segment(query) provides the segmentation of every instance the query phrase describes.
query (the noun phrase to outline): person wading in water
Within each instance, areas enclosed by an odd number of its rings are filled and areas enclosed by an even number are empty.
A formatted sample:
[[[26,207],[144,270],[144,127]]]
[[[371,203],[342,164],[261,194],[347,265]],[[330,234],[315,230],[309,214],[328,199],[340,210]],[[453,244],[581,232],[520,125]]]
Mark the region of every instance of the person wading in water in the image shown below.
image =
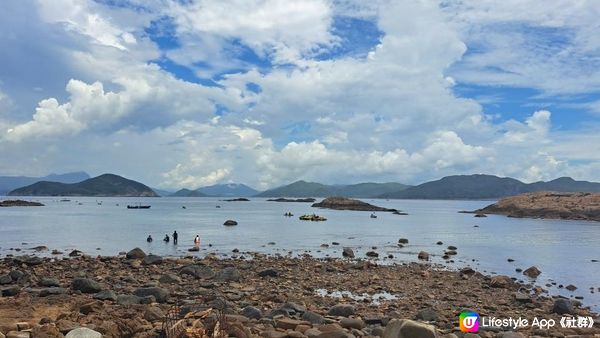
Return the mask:
[[[176,244],[177,244],[178,240],[178,235],[176,231],[175,230],[172,236],[173,238],[173,243]]]

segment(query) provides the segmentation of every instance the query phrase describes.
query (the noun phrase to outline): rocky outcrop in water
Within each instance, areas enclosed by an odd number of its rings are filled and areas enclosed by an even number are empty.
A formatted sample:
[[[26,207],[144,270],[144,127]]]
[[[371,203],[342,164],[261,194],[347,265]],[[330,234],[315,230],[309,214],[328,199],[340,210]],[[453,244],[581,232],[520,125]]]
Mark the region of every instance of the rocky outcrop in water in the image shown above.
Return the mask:
[[[398,211],[395,209],[390,209],[377,206],[358,200],[342,197],[329,197],[318,203],[312,204],[312,207],[324,208],[328,209],[341,210],[368,211],[374,211],[391,212]]]
[[[277,198],[275,199],[269,199],[266,201],[277,202],[291,202],[308,203],[312,203],[316,201],[316,199],[312,198],[300,198],[296,199],[282,198]]]
[[[44,206],[44,204],[38,202],[34,202],[22,200],[3,200],[5,201],[0,201],[0,207],[10,207],[29,206]]]
[[[500,214],[510,217],[525,218],[523,217],[534,218],[578,220],[600,221],[600,194],[586,193],[567,193],[545,192],[539,192],[535,193],[530,193],[504,198],[499,201],[484,208],[473,212],[477,214]]]

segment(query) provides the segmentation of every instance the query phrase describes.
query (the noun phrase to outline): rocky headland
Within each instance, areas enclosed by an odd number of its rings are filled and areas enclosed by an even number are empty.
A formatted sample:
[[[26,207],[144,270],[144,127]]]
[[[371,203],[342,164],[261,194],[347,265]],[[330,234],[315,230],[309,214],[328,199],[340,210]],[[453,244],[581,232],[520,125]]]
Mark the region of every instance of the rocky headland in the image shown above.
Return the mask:
[[[299,198],[295,199],[283,198],[276,198],[274,199],[269,199],[266,201],[277,202],[291,202],[308,203],[312,203],[316,201],[316,199],[312,198]]]
[[[37,202],[28,201],[22,200],[2,200],[4,201],[0,201],[0,207],[10,207],[29,206],[44,206],[44,204]]]
[[[513,217],[524,218],[522,217],[535,218],[600,221],[600,194],[596,193],[568,193],[546,192],[535,192],[504,198],[493,204],[481,209],[473,211],[477,214],[499,214]]]
[[[359,200],[342,197],[328,197],[321,201],[322,202],[312,204],[312,207],[324,208],[328,209],[341,210],[368,211],[395,212],[399,210],[393,209],[385,208],[373,205]]]
[[[188,332],[193,337],[337,338],[374,337],[395,338],[442,337],[452,338],[467,337],[458,331],[458,314],[465,310],[477,311],[481,316],[537,318],[554,319],[558,323],[562,315],[578,315],[599,318],[574,300],[548,297],[542,288],[529,284],[521,284],[506,276],[485,276],[469,268],[458,271],[440,270],[429,264],[378,265],[376,260],[294,258],[242,252],[229,259],[219,259],[211,255],[201,258],[165,258],[134,249],[124,255],[116,257],[84,256],[58,259],[29,256],[7,257],[0,261],[0,336],[15,337],[74,337],[73,330],[86,331],[92,338],[96,332],[104,337],[158,337],[164,327],[179,332]],[[550,330],[526,328],[514,333],[508,328],[492,327],[469,337],[524,337],[528,336],[577,337],[599,337],[600,328],[561,329],[556,327]],[[215,327],[219,327],[226,333],[214,334]]]

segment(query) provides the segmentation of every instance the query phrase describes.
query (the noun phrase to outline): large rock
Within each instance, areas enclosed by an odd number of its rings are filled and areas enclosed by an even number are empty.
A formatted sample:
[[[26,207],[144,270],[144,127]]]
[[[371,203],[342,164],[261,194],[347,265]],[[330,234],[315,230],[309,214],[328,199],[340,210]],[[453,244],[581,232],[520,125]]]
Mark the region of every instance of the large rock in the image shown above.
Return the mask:
[[[163,258],[161,256],[155,255],[150,254],[143,258],[143,264],[148,265],[153,265],[160,264],[163,262]]]
[[[88,328],[81,327],[70,331],[65,337],[66,338],[102,338],[102,334],[96,331],[92,330]]]
[[[523,274],[531,278],[537,278],[541,273],[541,272],[537,267],[533,266],[523,271]]]
[[[197,264],[195,265],[189,265],[184,267],[180,270],[180,274],[185,275],[190,275],[198,279],[210,279],[216,276],[213,270],[209,267],[205,265]]]
[[[80,291],[84,293],[97,293],[101,291],[102,289],[101,285],[97,282],[93,280],[86,278],[77,278],[73,280],[72,285],[72,289],[75,290]]]
[[[328,314],[328,315],[335,316],[348,317],[354,314],[355,312],[355,308],[353,305],[347,304],[337,304],[329,309]]]
[[[261,310],[255,307],[251,306],[247,306],[242,310],[241,314],[246,317],[252,319],[258,319],[262,318],[263,315]]]
[[[509,277],[504,275],[497,275],[499,276],[495,276],[490,279],[490,286],[494,288],[509,288],[514,284],[513,280]]]
[[[515,332],[509,331],[511,332],[502,332],[498,333],[496,337],[499,338],[526,338],[526,336],[521,333],[517,332]]]
[[[418,312],[416,316],[417,319],[420,320],[429,322],[436,321],[440,318],[439,317],[436,311],[432,308],[426,308],[419,311]]]
[[[429,253],[425,251],[420,251],[418,255],[418,259],[423,260],[429,260]]]
[[[437,338],[436,332],[433,326],[428,325],[410,320],[406,320],[392,319],[388,324],[385,329],[383,334],[383,338]]]
[[[60,287],[60,285],[59,281],[55,278],[42,277],[39,282],[38,284],[41,286],[46,287]]]
[[[173,274],[165,274],[159,278],[159,282],[165,284],[176,284],[181,283],[182,279],[178,276]]]
[[[0,276],[0,285],[2,285],[9,284],[13,282],[13,280],[9,274],[5,274],[5,275]]]
[[[355,256],[354,252],[351,248],[347,247],[343,248],[342,256],[345,257],[350,258],[354,258]]]
[[[64,336],[55,325],[45,324],[40,326],[35,326],[32,330],[32,337],[35,338],[64,338]]]
[[[142,259],[147,256],[146,255],[144,251],[138,247],[135,248],[131,250],[132,251],[127,252],[126,257],[128,259]]]
[[[69,291],[65,288],[57,287],[51,287],[47,288],[44,288],[40,290],[39,296],[41,297],[45,297],[53,295],[56,295],[65,294]]]
[[[141,297],[154,296],[157,302],[160,303],[164,303],[167,301],[169,294],[168,290],[158,287],[147,287],[145,288],[139,288],[134,291],[134,295]]]
[[[94,295],[94,298],[100,300],[106,300],[115,301],[117,300],[117,296],[115,292],[111,290],[104,290]]]
[[[391,209],[375,206],[365,202],[359,200],[342,197],[329,197],[320,202],[312,204],[312,207],[326,208],[330,209],[339,210],[345,210],[368,211],[390,211],[388,212],[398,211],[395,209]]]
[[[136,304],[140,304],[142,298],[135,295],[118,295],[116,301],[118,305],[127,306]]]
[[[217,272],[216,276],[215,274],[215,279],[222,282],[238,281],[241,279],[241,275],[238,269],[234,267],[227,267]]]
[[[279,273],[277,270],[273,269],[267,269],[260,271],[258,274],[259,277],[276,277],[280,274]]]
[[[225,221],[223,225],[228,226],[233,226],[238,225],[237,221],[232,220],[229,220]]]
[[[365,325],[364,321],[358,318],[342,318],[340,321],[340,325],[344,328],[349,329],[353,329],[362,330],[365,326]]]
[[[311,311],[305,311],[307,312],[303,313],[301,319],[305,321],[307,321],[313,324],[321,324],[325,323],[325,318],[319,314]]]
[[[553,307],[551,311],[552,313],[563,314],[575,314],[575,311],[573,305],[571,301],[567,299],[560,298],[555,300]]]
[[[150,306],[144,313],[144,319],[150,322],[154,322],[163,320],[165,316],[165,314],[162,309],[156,306]]]

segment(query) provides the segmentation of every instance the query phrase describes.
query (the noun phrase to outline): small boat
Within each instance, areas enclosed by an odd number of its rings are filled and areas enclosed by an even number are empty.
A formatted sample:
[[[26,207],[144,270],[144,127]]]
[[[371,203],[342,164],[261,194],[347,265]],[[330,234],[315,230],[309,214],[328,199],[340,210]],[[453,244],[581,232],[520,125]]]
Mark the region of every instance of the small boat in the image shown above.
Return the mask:
[[[287,217],[291,217],[294,215],[290,212],[287,212],[283,215]]]
[[[186,206],[182,206],[182,209],[186,209]]]
[[[378,217],[374,214],[372,214],[371,213],[370,218],[376,218]]]
[[[61,199],[60,202],[69,202],[72,200],[68,199]]]
[[[151,206],[149,205],[127,205],[127,209],[150,209]]]
[[[217,205],[216,208],[221,208],[221,206],[219,205]]]
[[[306,214],[299,217],[300,220],[315,221],[325,221],[328,220],[324,217],[314,214]]]

